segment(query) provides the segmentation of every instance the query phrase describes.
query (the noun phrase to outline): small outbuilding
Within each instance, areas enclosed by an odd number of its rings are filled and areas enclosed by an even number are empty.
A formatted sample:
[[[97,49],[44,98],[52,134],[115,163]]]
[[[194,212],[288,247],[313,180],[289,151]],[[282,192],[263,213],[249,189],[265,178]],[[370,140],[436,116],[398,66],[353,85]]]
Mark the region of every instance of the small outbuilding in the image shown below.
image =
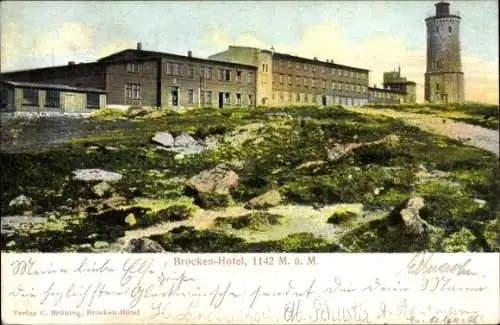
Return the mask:
[[[101,89],[75,87],[64,85],[26,82],[8,81],[0,81],[0,111],[5,112],[32,112],[36,113],[47,112],[74,113],[89,113],[100,108],[106,107],[106,92]]]

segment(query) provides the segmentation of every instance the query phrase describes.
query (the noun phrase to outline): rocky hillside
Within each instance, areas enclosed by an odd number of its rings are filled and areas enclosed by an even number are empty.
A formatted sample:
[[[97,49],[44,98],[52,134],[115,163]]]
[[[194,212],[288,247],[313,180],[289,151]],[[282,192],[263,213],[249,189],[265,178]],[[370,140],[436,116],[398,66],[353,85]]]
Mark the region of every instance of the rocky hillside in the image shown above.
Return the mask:
[[[2,250],[21,251],[234,252],[325,252],[498,251],[497,233],[498,201],[498,158],[491,153],[442,136],[432,135],[388,117],[363,115],[337,107],[283,109],[194,110],[182,113],[152,111],[136,108],[124,114],[104,109],[88,119],[52,120],[40,119],[22,123],[11,121],[2,127],[1,192]],[[54,132],[60,126],[65,132]]]

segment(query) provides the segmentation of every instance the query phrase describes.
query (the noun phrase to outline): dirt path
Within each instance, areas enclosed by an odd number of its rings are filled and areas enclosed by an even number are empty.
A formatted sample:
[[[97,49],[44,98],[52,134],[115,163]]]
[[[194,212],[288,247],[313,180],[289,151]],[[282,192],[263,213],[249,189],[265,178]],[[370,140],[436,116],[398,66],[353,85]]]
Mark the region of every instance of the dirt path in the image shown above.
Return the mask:
[[[477,147],[494,153],[499,156],[499,131],[493,130],[478,126],[455,121],[431,115],[403,112],[399,112],[392,109],[358,108],[349,108],[349,110],[359,113],[365,114],[386,116],[403,120],[407,124],[417,127],[427,132],[448,137],[461,141],[465,144]]]

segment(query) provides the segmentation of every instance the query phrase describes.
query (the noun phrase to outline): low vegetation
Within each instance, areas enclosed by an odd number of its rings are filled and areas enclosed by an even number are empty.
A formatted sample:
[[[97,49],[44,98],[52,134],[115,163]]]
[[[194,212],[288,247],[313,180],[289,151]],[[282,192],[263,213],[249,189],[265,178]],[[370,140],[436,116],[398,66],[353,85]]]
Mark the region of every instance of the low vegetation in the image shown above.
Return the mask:
[[[181,113],[132,108],[127,111],[100,110],[84,122],[76,120],[64,127],[75,130],[65,141],[41,147],[30,142],[36,131],[53,122],[37,121],[6,128],[17,130],[16,140],[24,150],[0,153],[1,209],[2,218],[15,215],[40,216],[49,220],[44,225],[26,227],[13,232],[2,231],[2,250],[27,251],[71,251],[112,247],[122,237],[128,238],[139,232],[160,244],[166,251],[185,252],[261,252],[265,251],[290,252],[399,252],[425,249],[432,251],[499,251],[496,235],[498,213],[498,156],[444,137],[431,135],[391,118],[360,115],[338,107],[320,107],[282,108],[196,109]],[[419,216],[433,227],[426,238],[410,238],[388,227],[386,217],[395,207],[415,195],[422,196],[426,203]],[[185,185],[186,180],[221,163],[227,164],[238,176],[238,184],[227,193],[196,193]],[[305,206],[312,215],[346,203],[362,203],[362,212],[339,211],[327,213],[319,226],[309,225],[306,232],[300,229],[264,240],[250,238],[255,234],[274,234],[289,226],[290,219],[301,217],[308,223],[308,216],[294,216],[294,206]],[[216,141],[214,145],[197,154],[180,154],[160,148],[150,140],[159,130],[176,136],[185,132],[199,141]],[[73,180],[72,171],[85,168],[98,168],[119,173],[124,177],[111,183],[108,195],[99,196],[88,186]],[[271,190],[277,190],[282,196],[278,213],[270,206],[258,211],[244,209],[249,200]],[[480,115],[491,126],[498,117],[493,108],[470,106],[457,108],[478,120]],[[333,159],[329,153],[338,144],[360,144]],[[21,208],[11,202],[22,194],[31,200],[29,206]],[[398,106],[398,109],[423,112],[424,107]],[[393,143],[380,141],[388,136],[398,139]],[[2,139],[11,139],[9,134],[2,127]],[[449,109],[432,106],[444,113]]]

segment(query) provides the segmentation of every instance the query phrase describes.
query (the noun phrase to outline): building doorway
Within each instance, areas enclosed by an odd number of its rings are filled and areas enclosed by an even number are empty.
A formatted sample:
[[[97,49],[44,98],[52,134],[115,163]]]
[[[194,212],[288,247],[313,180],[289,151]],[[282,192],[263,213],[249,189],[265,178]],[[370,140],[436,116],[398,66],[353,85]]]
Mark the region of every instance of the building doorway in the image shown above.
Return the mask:
[[[223,92],[219,92],[219,96],[218,105],[219,108],[223,108],[224,98],[224,94]]]
[[[173,86],[171,87],[170,88],[171,106],[176,107],[179,105],[179,95],[178,97],[179,91],[179,87]]]
[[[322,95],[322,105],[325,106],[327,105],[327,100],[326,95]]]

